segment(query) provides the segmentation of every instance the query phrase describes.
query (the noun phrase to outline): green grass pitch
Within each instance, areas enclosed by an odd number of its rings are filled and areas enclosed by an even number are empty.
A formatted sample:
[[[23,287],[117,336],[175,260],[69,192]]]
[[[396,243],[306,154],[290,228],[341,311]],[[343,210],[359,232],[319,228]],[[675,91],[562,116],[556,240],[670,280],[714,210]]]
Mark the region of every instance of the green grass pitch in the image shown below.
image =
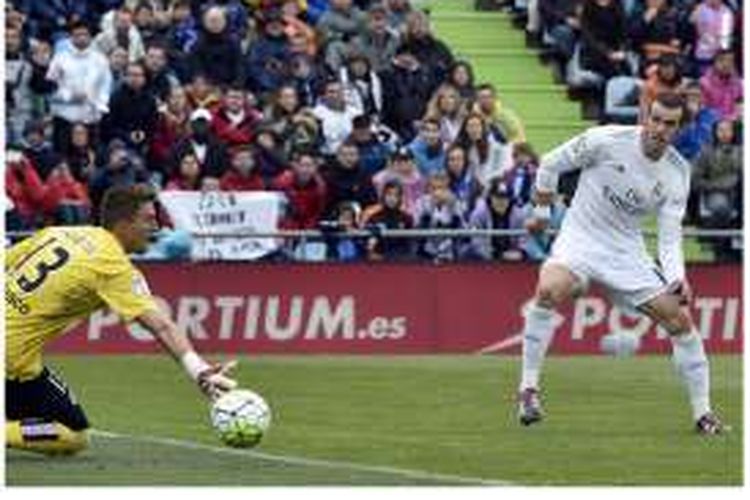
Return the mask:
[[[62,373],[86,408],[94,427],[102,433],[92,436],[92,447],[76,457],[50,458],[9,450],[6,471],[8,485],[433,485],[456,484],[573,485],[742,485],[742,357],[738,356],[712,356],[713,400],[733,432],[713,439],[693,434],[687,400],[667,356],[647,356],[619,359],[598,356],[549,358],[544,381],[548,419],[537,427],[523,428],[516,422],[514,398],[519,366],[518,357],[442,356],[275,356],[242,358],[238,375],[242,386],[257,390],[269,401],[275,414],[271,430],[259,447],[249,453],[220,446],[208,425],[207,404],[173,363],[164,356],[52,356],[47,362]]]

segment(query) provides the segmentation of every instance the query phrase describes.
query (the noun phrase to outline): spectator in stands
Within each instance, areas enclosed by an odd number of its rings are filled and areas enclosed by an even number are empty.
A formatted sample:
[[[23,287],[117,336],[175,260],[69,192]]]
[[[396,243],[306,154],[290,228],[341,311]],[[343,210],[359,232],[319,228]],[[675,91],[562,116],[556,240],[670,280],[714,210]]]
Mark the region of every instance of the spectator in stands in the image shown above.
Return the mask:
[[[201,166],[195,153],[187,150],[179,159],[177,166],[170,179],[165,186],[165,190],[194,191],[201,190],[203,177]]]
[[[56,88],[55,83],[48,81],[46,77],[52,58],[52,50],[49,42],[39,39],[30,44],[30,61],[32,69],[32,74],[29,86],[33,94],[33,99],[35,103],[35,111],[39,114],[49,114],[49,109],[50,105],[49,100],[50,95]]]
[[[388,21],[390,28],[396,31],[400,31],[406,24],[408,15],[413,11],[410,0],[385,0],[385,5],[388,11]]]
[[[226,32],[235,41],[240,42],[246,35],[248,28],[248,9],[244,0],[212,0],[209,2],[202,2],[209,4],[201,7],[204,13],[209,9],[213,7],[218,7],[223,10],[226,18]]]
[[[88,128],[84,125],[79,123],[74,125],[71,130],[71,140],[65,151],[64,156],[65,160],[74,179],[87,185],[96,167],[96,162],[97,158],[95,149],[90,137]]]
[[[86,185],[76,180],[72,174],[67,163],[63,159],[51,172],[45,183],[42,205],[46,220],[49,224],[62,225],[74,225],[83,224],[89,222],[90,202],[87,192]]]
[[[254,41],[250,47],[246,58],[245,73],[245,86],[261,97],[273,92],[282,84],[287,72],[286,62],[290,53],[287,38],[284,29],[282,13],[277,9],[272,9],[265,11],[259,11],[257,15],[260,35],[258,39]]]
[[[28,19],[30,35],[38,38],[55,41],[64,37],[70,23],[90,21],[89,16],[90,15],[88,2],[62,2],[55,0],[34,0],[20,3],[19,10],[28,14]]]
[[[423,178],[416,167],[412,153],[408,148],[401,147],[392,153],[386,168],[373,177],[373,183],[378,193],[381,194],[383,189],[388,182],[395,179],[399,182],[402,191],[403,207],[406,212],[414,216],[416,208],[417,201],[424,191],[425,182]]]
[[[124,47],[116,46],[108,55],[108,61],[112,78],[112,89],[116,90],[122,85],[125,80],[126,73],[128,65],[129,64],[127,51]]]
[[[356,203],[344,201],[336,206],[332,214],[336,217],[335,230],[336,236],[332,233],[325,238],[327,259],[342,262],[354,262],[363,260],[367,255],[365,242],[362,238],[341,236],[341,232],[345,234],[355,230],[359,229],[359,218],[360,208]]]
[[[524,207],[530,203],[534,184],[539,163],[539,158],[529,143],[518,143],[513,146],[513,166],[504,176],[507,185],[510,191],[512,204],[518,207]]]
[[[426,118],[421,122],[420,129],[420,134],[407,146],[414,157],[416,165],[420,173],[424,178],[428,178],[433,174],[444,169],[445,159],[445,153],[444,144],[448,143],[453,141],[443,141],[441,137],[440,122],[433,118]]]
[[[472,111],[481,115],[485,120],[495,140],[501,143],[510,142],[508,143],[525,142],[525,133],[523,125],[520,119],[516,113],[502,103],[498,97],[495,87],[489,83],[485,83],[478,86],[477,91],[477,98]]]
[[[658,64],[646,70],[646,80],[642,86],[640,93],[640,101],[639,122],[644,123],[647,118],[648,110],[658,94],[665,92],[671,92],[675,93],[680,91],[684,82],[682,72],[676,56],[667,54],[659,57]]]
[[[305,107],[313,107],[316,103],[319,91],[323,78],[322,71],[320,71],[319,66],[315,64],[315,60],[306,54],[298,54],[291,56],[289,62],[289,70],[290,74],[286,81],[297,89],[300,104]]]
[[[380,193],[380,202],[369,207],[363,212],[362,225],[373,230],[374,234],[367,242],[368,258],[376,261],[389,260],[405,260],[411,258],[414,252],[412,240],[408,238],[386,238],[380,235],[380,229],[411,229],[413,225],[413,217],[402,208],[404,203],[402,186],[396,178],[385,183]]]
[[[432,34],[427,15],[421,11],[413,11],[407,15],[405,29],[402,42],[421,64],[425,66],[433,81],[442,82],[447,76],[454,62],[453,56],[448,46]]]
[[[258,165],[258,169],[264,179],[267,186],[288,167],[287,159],[291,156],[292,150],[288,156],[284,149],[284,144],[281,138],[271,129],[262,125],[257,131],[256,142],[256,158]]]
[[[481,193],[481,187],[476,179],[469,170],[467,156],[465,150],[460,146],[454,144],[448,148],[445,158],[445,169],[449,178],[449,186],[454,195],[465,209],[464,215],[467,220],[470,212],[474,207],[475,202],[477,198]]]
[[[300,109],[300,103],[298,93],[296,87],[290,84],[284,84],[275,91],[272,97],[264,115],[267,119],[265,125],[277,134],[284,139],[291,135],[293,127],[293,118]]]
[[[353,4],[352,0],[330,0],[329,8],[321,17],[318,22],[317,27],[325,46],[325,64],[334,72],[338,72],[339,68],[343,65],[348,48],[348,44],[359,34],[364,31],[365,21],[365,14]]]
[[[467,117],[456,141],[467,153],[469,169],[483,188],[487,188],[491,178],[503,175],[512,165],[512,147],[504,145],[497,141],[490,132],[482,116],[476,113],[471,113]]]
[[[320,124],[310,109],[303,109],[293,117],[291,133],[286,139],[283,145],[283,149],[285,157],[289,157],[291,152],[295,149],[314,149],[319,151],[321,149],[322,141],[320,130]]]
[[[703,146],[711,140],[713,127],[720,117],[717,111],[704,105],[700,85],[696,82],[692,82],[685,85],[683,92],[685,98],[687,113],[684,123],[674,140],[674,145],[684,158],[692,162],[700,152]]]
[[[322,150],[323,154],[334,155],[341,144],[349,135],[352,129],[352,118],[362,114],[362,109],[346,102],[342,85],[338,80],[330,80],[325,84],[323,93],[317,106],[313,109],[313,113],[322,125],[322,132],[324,139]]]
[[[447,83],[453,86],[458,92],[461,98],[465,103],[469,103],[473,102],[476,96],[476,90],[474,82],[474,73],[471,64],[467,61],[458,61],[453,64],[449,71]]]
[[[171,21],[166,38],[168,47],[170,66],[174,68],[181,81],[185,81],[189,74],[189,70],[187,62],[187,58],[199,37],[199,29],[198,24],[191,11],[191,0],[175,0],[171,8]]]
[[[730,49],[722,49],[717,52],[714,58],[713,64],[700,79],[700,84],[704,105],[717,111],[722,118],[733,120],[741,118],[741,106],[739,105],[743,98],[743,86],[741,77],[737,74],[734,59],[734,52]]]
[[[44,185],[31,162],[19,151],[11,150],[6,153],[5,190],[8,201],[12,207],[9,211],[6,207],[6,229],[11,230],[28,230],[37,227],[40,221],[44,196]]]
[[[146,71],[144,65],[138,62],[130,62],[128,66],[124,84],[113,93],[109,103],[110,113],[105,117],[103,135],[107,141],[114,139],[120,139],[130,148],[145,155],[148,140],[153,134],[158,118],[157,104],[155,98],[146,88]]]
[[[274,180],[273,189],[281,192],[287,197],[287,213],[280,226],[287,229],[311,229],[316,228],[325,207],[326,195],[326,184],[318,172],[318,159],[313,151],[296,151],[292,153],[291,164],[291,169],[282,173]]]
[[[435,92],[427,106],[426,117],[436,121],[440,124],[440,140],[444,143],[448,144],[455,141],[467,115],[466,106],[457,89],[451,85],[446,83],[441,85]]]
[[[188,105],[187,95],[184,88],[178,86],[171,89],[167,98],[166,105],[161,106],[154,133],[150,141],[149,159],[148,164],[151,171],[159,174],[162,180],[166,179],[173,151],[178,143],[188,138],[190,134],[190,117],[191,111]]]
[[[231,150],[231,168],[220,178],[220,189],[226,191],[261,191],[265,189],[267,185],[258,169],[253,146],[247,144],[237,146]]]
[[[304,19],[298,0],[285,0],[281,6],[285,28],[284,30],[289,42],[290,53],[304,55],[314,59],[317,55],[319,49],[316,31]]]
[[[185,88],[189,106],[193,110],[200,108],[210,109],[218,105],[221,100],[221,93],[219,88],[211,83],[207,76],[201,73],[197,73],[192,76],[189,84]]]
[[[669,5],[669,0],[646,0],[644,5],[633,14],[630,24],[630,35],[633,45],[641,59],[640,67],[646,71],[650,65],[657,62],[664,56],[677,57],[682,51],[679,29],[678,11]]]
[[[27,124],[24,134],[24,144],[23,153],[25,157],[33,166],[42,179],[45,180],[58,161],[58,155],[57,151],[47,139],[46,126],[42,120],[33,120]]]
[[[619,0],[585,0],[581,16],[581,33],[582,39],[580,56],[582,68],[597,73],[607,79],[617,75],[625,75],[630,74],[626,59],[626,47],[627,41],[626,20],[622,5]]]
[[[88,26],[81,21],[70,25],[72,45],[71,50],[57,53],[53,57],[48,70],[47,77],[55,86],[56,90],[51,100],[51,110],[53,117],[54,137],[53,142],[56,150],[61,151],[70,140],[70,129],[74,123],[84,123],[92,129],[93,136],[97,137],[96,129],[104,113],[108,112],[108,104],[111,92],[112,79],[107,60],[98,50],[91,46],[91,33]]]
[[[5,59],[5,88],[6,140],[8,144],[19,144],[22,139],[24,128],[32,118],[32,90],[30,86],[33,69],[32,64],[27,60],[23,46],[23,41],[21,27],[13,24],[6,24],[5,37],[6,54]]]
[[[255,129],[262,118],[262,114],[257,110],[251,107],[248,102],[245,91],[239,83],[227,86],[220,105],[213,110],[212,126],[217,138],[229,147],[244,144],[248,144],[252,141]]]
[[[164,37],[165,26],[161,25],[158,20],[153,5],[147,0],[141,0],[134,9],[134,23],[140,33],[143,44],[147,47],[155,42],[160,42]]]
[[[202,18],[202,30],[198,40],[192,48],[188,59],[188,63],[192,74],[200,73],[206,75],[209,81],[218,85],[226,85],[238,81],[243,77],[241,61],[242,57],[239,41],[233,38],[227,30],[227,21],[224,8],[212,6],[205,11]]]
[[[579,37],[580,27],[580,17],[584,0],[538,0],[538,6],[544,29],[551,40],[551,44],[560,62],[564,64],[572,57]]]
[[[737,219],[742,171],[742,148],[736,132],[736,123],[728,119],[721,119],[714,126],[713,140],[708,144],[704,146],[694,165],[692,188],[698,196],[702,226],[721,227],[729,226],[728,222]]]
[[[521,239],[523,251],[527,260],[535,262],[541,262],[547,259],[551,252],[552,244],[554,240],[553,235],[547,232],[549,230],[559,230],[562,224],[566,209],[566,205],[563,201],[562,196],[557,196],[555,200],[550,205],[550,217],[544,219],[537,217],[533,214],[533,207],[529,205],[524,206],[525,217],[524,226],[527,232],[526,236]]]
[[[463,217],[464,208],[451,191],[449,185],[449,178],[446,172],[438,171],[428,178],[425,194],[418,199],[415,210],[415,219],[419,228],[424,229],[462,229],[465,224]],[[459,256],[461,243],[460,239],[442,236],[444,237],[427,237],[422,240],[419,247],[419,254],[435,262],[455,261]]]
[[[388,26],[387,10],[381,3],[374,3],[369,9],[367,17],[367,27],[352,42],[352,48],[356,51],[365,55],[369,60],[373,71],[378,72],[382,72],[388,68],[392,59],[395,55],[400,41],[399,33]]]
[[[361,110],[364,114],[375,117],[379,117],[383,107],[382,84],[378,75],[370,69],[370,64],[368,58],[362,54],[356,52],[349,55],[346,60],[346,65],[339,70],[339,79],[343,86],[345,99],[350,107]]]
[[[509,187],[502,179],[494,178],[489,184],[484,196],[479,198],[469,220],[469,227],[477,229],[493,229],[510,230],[523,228],[523,210],[513,204]],[[519,238],[515,236],[474,236],[471,240],[466,256],[473,259],[490,260],[508,260],[517,261],[523,259],[523,253],[520,249]]]
[[[176,144],[174,148],[173,157],[178,160],[184,157],[187,152],[194,153],[199,163],[202,174],[209,177],[220,178],[228,167],[228,159],[225,145],[215,136],[210,126],[212,118],[211,113],[206,109],[201,108],[193,111],[190,116],[190,126],[191,132],[189,136]]]
[[[715,57],[720,50],[730,48],[734,26],[734,15],[729,7],[721,0],[702,0],[694,9],[689,19],[695,29],[695,43],[694,56],[701,74],[711,65]]]
[[[365,115],[359,115],[352,120],[352,131],[350,138],[357,147],[359,152],[360,160],[363,171],[370,177],[382,170],[386,165],[389,156],[391,152],[391,147],[380,138],[373,130],[373,125],[370,118]]]
[[[327,195],[325,213],[329,217],[334,217],[336,208],[343,202],[355,202],[361,207],[368,206],[378,201],[370,178],[362,167],[357,146],[353,141],[345,141],[339,148],[335,159],[328,164],[323,171],[323,175],[327,188]]]
[[[388,104],[383,109],[383,123],[397,133],[405,143],[411,141],[416,134],[416,127],[415,122],[423,117],[428,101],[432,94],[435,84],[430,74],[429,69],[422,65],[412,52],[409,46],[401,45],[389,68],[380,75],[383,86],[383,102]]]
[[[133,12],[124,5],[117,10],[112,11],[102,18],[102,30],[96,37],[94,43],[96,48],[104,54],[110,54],[115,47],[123,47],[128,51],[128,62],[136,62],[142,59],[145,54],[144,44],[139,31],[133,22]]]
[[[144,62],[147,74],[147,90],[161,103],[166,102],[172,88],[180,86],[180,81],[176,74],[168,65],[168,56],[166,47],[157,43],[153,43],[147,47]]]
[[[106,164],[102,167],[96,169],[91,177],[88,188],[89,195],[92,207],[92,220],[97,220],[99,206],[105,192],[113,186],[127,186],[148,181],[148,173],[138,161],[137,157],[128,151],[125,145],[121,140],[115,139],[108,145],[106,155]]]

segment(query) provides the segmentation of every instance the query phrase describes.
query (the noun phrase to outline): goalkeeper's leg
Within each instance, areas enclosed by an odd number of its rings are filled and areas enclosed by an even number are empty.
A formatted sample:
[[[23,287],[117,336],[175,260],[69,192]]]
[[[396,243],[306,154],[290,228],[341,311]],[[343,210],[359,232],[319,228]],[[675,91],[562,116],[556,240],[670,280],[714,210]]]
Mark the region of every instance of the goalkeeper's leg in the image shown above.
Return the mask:
[[[6,447],[53,454],[73,454],[85,448],[88,442],[86,430],[89,426],[85,413],[70,390],[62,380],[45,368],[39,376],[27,381],[6,380],[6,423],[5,427]]]

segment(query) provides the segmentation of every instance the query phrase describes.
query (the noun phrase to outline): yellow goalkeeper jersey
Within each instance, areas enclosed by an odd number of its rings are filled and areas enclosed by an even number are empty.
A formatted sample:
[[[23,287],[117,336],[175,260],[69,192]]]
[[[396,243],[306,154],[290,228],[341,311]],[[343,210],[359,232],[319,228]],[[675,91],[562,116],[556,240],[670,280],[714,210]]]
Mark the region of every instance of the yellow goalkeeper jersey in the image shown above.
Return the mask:
[[[62,334],[95,311],[106,306],[115,312],[127,323],[147,311],[157,309],[144,277],[132,264],[116,237],[104,228],[89,226],[68,227],[52,227],[44,229],[9,249],[6,254],[6,283],[5,287],[6,305],[6,378],[24,381],[35,377],[42,371],[42,351],[46,342]]]

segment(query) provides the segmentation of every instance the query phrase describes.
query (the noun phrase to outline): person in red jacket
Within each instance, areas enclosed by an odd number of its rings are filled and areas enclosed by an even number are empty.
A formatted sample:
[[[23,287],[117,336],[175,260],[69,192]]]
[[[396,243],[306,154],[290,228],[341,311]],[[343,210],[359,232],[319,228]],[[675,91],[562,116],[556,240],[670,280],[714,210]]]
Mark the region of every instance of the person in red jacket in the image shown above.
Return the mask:
[[[191,191],[200,190],[202,185],[203,175],[200,164],[195,154],[191,152],[186,152],[180,159],[176,170],[165,187],[164,190]]]
[[[229,86],[224,93],[221,103],[212,112],[213,117],[212,126],[217,137],[229,147],[239,145],[248,144],[252,141],[254,134],[254,129],[262,117],[261,113],[250,106],[247,100],[245,90],[240,86]]]
[[[74,178],[67,162],[61,160],[47,178],[42,204],[45,217],[49,223],[64,225],[76,225],[88,222],[91,204],[88,195],[86,186]]]
[[[180,141],[187,139],[190,135],[190,119],[191,109],[189,105],[185,89],[181,87],[173,87],[169,93],[166,105],[160,108],[159,116],[154,133],[150,140],[150,147],[148,159],[149,170],[161,173],[162,180],[166,180],[169,174],[169,169],[172,159],[173,150]]]
[[[6,211],[6,229],[11,230],[27,230],[38,226],[41,221],[42,210],[45,188],[40,177],[31,161],[19,151],[8,151],[6,155],[5,187],[10,209]]]
[[[231,163],[231,168],[220,178],[220,189],[223,191],[251,191],[264,190],[266,187],[263,178],[256,167],[256,161],[254,151],[251,145],[242,145],[236,147],[232,150]]]
[[[288,201],[286,217],[279,226],[285,229],[312,229],[316,227],[325,207],[326,197],[326,184],[318,172],[318,164],[319,160],[314,152],[302,150],[292,152],[291,169],[280,174],[273,182],[273,189],[283,192],[286,196]]]

